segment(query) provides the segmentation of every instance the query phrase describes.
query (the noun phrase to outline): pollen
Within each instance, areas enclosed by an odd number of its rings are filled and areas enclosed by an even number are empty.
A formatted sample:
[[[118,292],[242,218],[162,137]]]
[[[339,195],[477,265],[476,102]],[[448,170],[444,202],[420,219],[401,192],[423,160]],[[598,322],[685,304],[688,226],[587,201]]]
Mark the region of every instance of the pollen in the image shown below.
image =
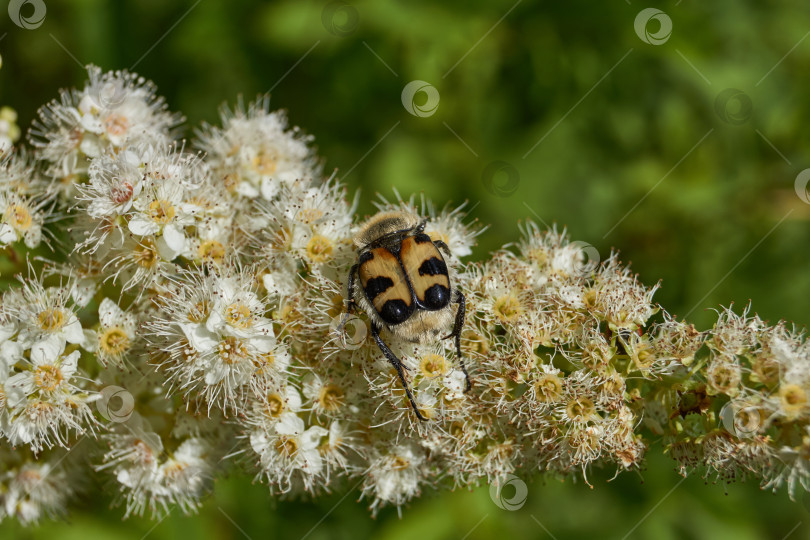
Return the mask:
[[[58,367],[50,365],[43,365],[37,367],[34,373],[34,382],[36,387],[45,392],[51,392],[57,389],[63,381],[64,379],[60,369]]]
[[[5,215],[5,220],[10,226],[19,231],[27,231],[31,227],[33,220],[31,213],[25,204],[19,203],[12,203],[6,208]]]
[[[444,356],[436,354],[429,354],[421,358],[419,368],[422,375],[427,378],[432,378],[445,375],[448,370],[447,362]]]
[[[223,363],[230,365],[235,364],[244,359],[248,356],[248,350],[244,343],[236,337],[230,336],[221,340],[218,347],[219,352],[219,356]]]
[[[495,316],[502,322],[510,322],[518,318],[523,312],[523,308],[520,301],[514,293],[510,293],[497,299],[494,304],[493,309]]]
[[[148,208],[149,212],[149,217],[155,222],[164,225],[172,221],[176,214],[176,211],[173,205],[168,201],[164,199],[159,199],[150,203]]]
[[[307,257],[314,263],[322,263],[331,259],[334,251],[334,243],[328,238],[320,234],[316,234],[308,241],[306,248]]]
[[[128,349],[130,345],[130,340],[124,329],[118,326],[114,326],[106,329],[99,338],[99,344],[101,349],[106,353],[112,355],[119,355]]]
[[[309,208],[303,209],[303,208],[298,211],[297,216],[298,220],[302,221],[303,223],[310,224],[314,223],[321,219],[324,215],[323,211],[317,208]]]
[[[225,256],[225,248],[222,243],[216,240],[206,240],[200,244],[197,250],[198,257],[205,261],[210,261],[216,263],[221,263]]]
[[[337,411],[343,404],[345,393],[339,386],[331,384],[329,385],[325,385],[320,391],[318,397],[318,403],[321,409],[326,411],[333,412]]]
[[[249,307],[242,302],[235,302],[225,307],[225,320],[232,326],[241,329],[246,329],[251,327],[253,323],[253,316]]]
[[[58,330],[64,326],[67,318],[64,311],[60,308],[47,308],[39,313],[38,318],[39,327],[46,331],[54,331]]]

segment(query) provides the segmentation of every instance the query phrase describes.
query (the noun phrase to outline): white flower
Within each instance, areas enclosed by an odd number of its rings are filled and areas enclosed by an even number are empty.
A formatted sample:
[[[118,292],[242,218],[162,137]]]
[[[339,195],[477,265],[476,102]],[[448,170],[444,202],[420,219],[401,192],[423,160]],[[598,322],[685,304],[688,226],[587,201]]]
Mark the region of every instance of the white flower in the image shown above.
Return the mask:
[[[123,367],[123,357],[131,350],[136,337],[137,318],[132,314],[124,312],[115,302],[108,298],[104,298],[99,307],[99,328],[95,331],[86,331],[86,337],[84,345],[87,350],[95,353],[103,366],[110,362]]]

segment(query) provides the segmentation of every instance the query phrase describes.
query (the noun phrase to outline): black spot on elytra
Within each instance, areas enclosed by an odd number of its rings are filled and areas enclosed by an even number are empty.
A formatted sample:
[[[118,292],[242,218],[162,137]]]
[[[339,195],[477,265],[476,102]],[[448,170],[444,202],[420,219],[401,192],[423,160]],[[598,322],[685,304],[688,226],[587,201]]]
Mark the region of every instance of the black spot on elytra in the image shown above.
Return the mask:
[[[428,275],[432,276],[439,275],[447,275],[448,273],[446,263],[442,260],[436,257],[432,257],[432,258],[425,260],[418,269],[419,275]]]
[[[426,234],[422,233],[419,233],[413,236],[414,240],[419,244],[428,242],[432,242],[431,238]]]
[[[372,253],[368,251],[366,251],[361,253],[358,260],[359,264],[362,264],[369,261],[373,259],[374,257]]]
[[[398,324],[403,322],[408,319],[412,312],[412,308],[406,304],[403,300],[395,299],[397,300],[388,300],[383,306],[379,313],[382,319],[389,324]]]
[[[380,276],[368,280],[365,285],[364,289],[368,297],[372,300],[377,296],[393,286],[393,280],[384,276]]]
[[[436,284],[426,290],[423,303],[426,308],[434,310],[443,308],[443,307],[447,306],[450,300],[450,290],[446,287],[439,284]]]

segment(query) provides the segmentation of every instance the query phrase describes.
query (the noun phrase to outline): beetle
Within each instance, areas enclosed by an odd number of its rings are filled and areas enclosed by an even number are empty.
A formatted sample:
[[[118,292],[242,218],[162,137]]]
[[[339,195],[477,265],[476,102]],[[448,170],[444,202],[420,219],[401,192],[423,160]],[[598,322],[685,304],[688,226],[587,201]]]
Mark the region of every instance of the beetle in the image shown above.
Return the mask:
[[[469,391],[471,384],[461,353],[461,332],[465,321],[466,303],[464,295],[453,284],[455,273],[446,263],[441,252],[452,255],[445,241],[431,239],[424,231],[428,220],[407,212],[394,211],[378,213],[363,224],[353,240],[358,250],[357,262],[350,269],[348,280],[348,314],[353,314],[359,305],[370,319],[372,336],[380,350],[396,371],[417,418],[426,420],[419,411],[403,372],[408,369],[379,336],[383,328],[397,338],[414,343],[426,343],[440,339],[455,338],[456,353],[466,380],[465,392]],[[452,324],[452,331],[447,336],[440,337]]]

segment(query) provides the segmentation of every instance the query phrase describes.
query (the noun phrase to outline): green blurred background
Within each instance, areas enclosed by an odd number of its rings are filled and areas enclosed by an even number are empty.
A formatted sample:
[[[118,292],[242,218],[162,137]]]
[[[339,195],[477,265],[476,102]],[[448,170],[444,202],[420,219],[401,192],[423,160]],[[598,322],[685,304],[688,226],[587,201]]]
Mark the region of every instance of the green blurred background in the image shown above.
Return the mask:
[[[38,106],[56,96],[56,89],[83,83],[82,64],[95,63],[106,69],[131,68],[155,82],[173,110],[186,114],[186,136],[202,121],[216,122],[218,105],[272,90],[272,106],[288,109],[291,122],[314,134],[327,171],[337,168],[352,192],[361,188],[361,212],[371,213],[374,193],[423,193],[439,205],[469,200],[473,217],[488,225],[474,259],[517,237],[517,220],[530,218],[567,227],[573,238],[595,245],[603,259],[615,247],[647,284],[664,281],[656,299],[669,311],[707,328],[718,304],[747,304],[767,320],[785,319],[803,327],[810,321],[810,207],[795,194],[794,179],[809,166],[810,131],[804,127],[810,112],[810,5],[804,2],[674,0],[654,3],[672,20],[672,35],[659,46],[644,42],[633,28],[636,15],[649,5],[633,0],[547,2],[519,1],[370,2],[206,0],[192,1],[45,0],[48,14],[39,29],[23,30],[0,12],[0,103],[15,107],[26,130]],[[592,473],[593,490],[581,483],[533,482],[524,508],[510,513],[492,504],[486,485],[469,492],[427,494],[402,511],[386,510],[373,520],[356,493],[331,495],[313,503],[272,501],[264,487],[243,478],[224,479],[197,517],[171,515],[157,526],[145,519],[120,520],[121,509],[108,509],[105,500],[80,500],[68,523],[47,523],[28,531],[8,522],[0,524],[0,536],[19,538],[312,538],[654,538],[810,538],[810,504],[792,503],[783,491],[773,496],[751,483],[721,487],[692,476],[682,483],[659,447],[652,446],[647,472],[622,476],[608,484],[609,470]],[[436,113],[420,118],[407,113],[399,97],[404,85],[413,80],[427,81],[440,92]],[[483,174],[491,162],[503,161],[518,181],[512,193],[504,170],[487,184]],[[655,36],[660,23],[653,20],[645,28]]]

